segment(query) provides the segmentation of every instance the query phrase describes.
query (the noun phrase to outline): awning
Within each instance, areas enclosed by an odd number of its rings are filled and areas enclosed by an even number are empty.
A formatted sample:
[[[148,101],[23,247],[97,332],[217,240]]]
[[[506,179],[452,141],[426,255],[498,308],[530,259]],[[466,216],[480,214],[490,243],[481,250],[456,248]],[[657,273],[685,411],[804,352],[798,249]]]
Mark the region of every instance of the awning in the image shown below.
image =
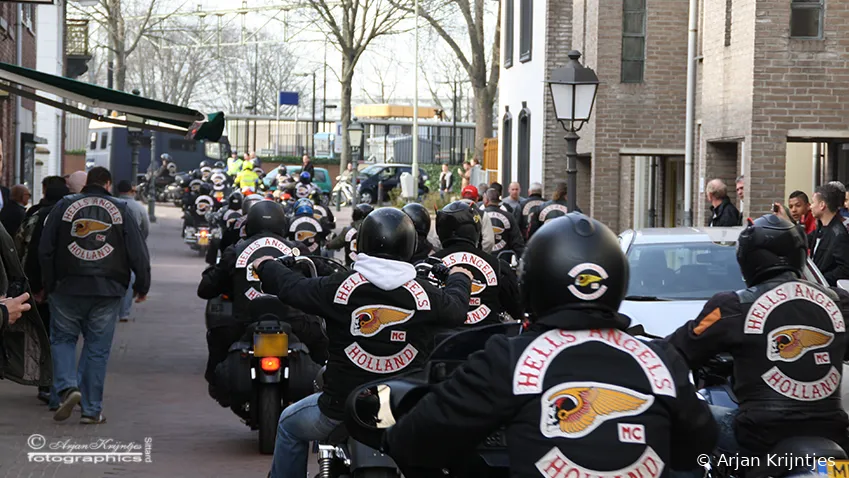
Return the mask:
[[[195,110],[118,91],[107,88],[6,63],[0,62],[0,79],[10,84],[0,83],[0,89],[24,97],[84,116],[101,121],[128,126],[133,126],[156,130],[160,129],[173,132],[173,128],[159,128],[155,125],[143,124],[133,121],[90,112],[76,107],[49,99],[32,92],[18,88],[16,85],[51,94],[93,107],[122,112],[131,117],[138,117],[175,126],[184,129],[190,138],[217,141],[223,132],[224,122],[224,114],[219,112],[207,116]]]

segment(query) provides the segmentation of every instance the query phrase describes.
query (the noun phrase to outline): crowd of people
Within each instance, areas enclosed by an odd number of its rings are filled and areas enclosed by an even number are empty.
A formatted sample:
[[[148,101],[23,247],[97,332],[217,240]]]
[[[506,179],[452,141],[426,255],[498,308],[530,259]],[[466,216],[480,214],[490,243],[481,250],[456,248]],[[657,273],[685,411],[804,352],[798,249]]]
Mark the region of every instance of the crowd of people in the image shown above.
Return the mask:
[[[790,221],[804,232],[809,256],[830,285],[836,286],[839,280],[849,280],[849,195],[843,183],[836,181],[831,181],[816,188],[812,196],[800,190],[791,192],[786,203],[774,202],[772,210],[776,215]],[[720,179],[715,179],[708,182],[705,189],[705,194],[712,213],[709,226],[714,227],[729,227],[745,225],[739,209],[732,203],[728,193],[726,184]],[[745,178],[741,176],[736,179],[736,194],[742,209],[742,203],[745,199]]]
[[[0,360],[10,361],[2,365],[21,372],[6,376],[22,383],[39,386],[38,398],[47,404],[56,421],[68,420],[77,404],[82,408],[80,424],[99,424],[105,422],[102,405],[107,366],[117,321],[128,321],[132,300],[143,303],[150,286],[150,264],[146,240],[149,229],[147,213],[133,198],[133,186],[125,180],[117,185],[118,196],[113,195],[112,176],[106,168],[96,167],[87,172],[78,171],[66,176],[48,176],[41,181],[43,197],[27,209],[29,191],[22,185],[13,186],[0,215],[0,241],[3,245],[3,277],[7,278],[5,296],[15,297],[5,300],[0,335],[15,330],[24,333],[15,340],[1,341],[7,350],[0,350]],[[76,351],[80,335],[83,339],[82,353],[77,362]],[[32,356],[31,349],[40,351],[39,356]]]

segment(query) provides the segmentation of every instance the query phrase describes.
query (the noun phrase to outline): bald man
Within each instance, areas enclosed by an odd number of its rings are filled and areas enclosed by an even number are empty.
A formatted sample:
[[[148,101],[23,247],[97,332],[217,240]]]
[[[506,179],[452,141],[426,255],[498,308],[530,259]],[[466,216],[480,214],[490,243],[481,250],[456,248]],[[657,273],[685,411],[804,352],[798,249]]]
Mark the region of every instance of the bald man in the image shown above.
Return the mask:
[[[740,214],[736,207],[733,205],[728,197],[726,184],[721,179],[713,179],[707,183],[705,190],[706,197],[711,206],[711,210],[713,214],[709,226],[712,227],[731,227],[740,225]]]
[[[86,185],[87,177],[87,173],[84,171],[77,171],[70,174],[67,180],[67,185],[71,194],[76,194],[81,192],[82,188]]]
[[[520,196],[521,190],[521,185],[517,182],[513,182],[509,184],[507,197],[502,198],[502,203],[508,205],[512,208],[517,224],[521,223],[521,217],[520,202],[525,199]]]

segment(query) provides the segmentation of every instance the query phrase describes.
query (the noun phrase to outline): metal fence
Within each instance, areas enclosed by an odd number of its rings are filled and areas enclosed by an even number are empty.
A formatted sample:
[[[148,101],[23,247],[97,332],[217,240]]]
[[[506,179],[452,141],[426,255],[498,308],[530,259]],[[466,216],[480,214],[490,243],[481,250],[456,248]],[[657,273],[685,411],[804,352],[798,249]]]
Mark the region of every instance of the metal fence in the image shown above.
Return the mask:
[[[88,132],[89,125],[91,120],[87,118],[66,112],[65,119],[66,123],[65,140],[65,151],[74,151],[87,149],[89,139]]]

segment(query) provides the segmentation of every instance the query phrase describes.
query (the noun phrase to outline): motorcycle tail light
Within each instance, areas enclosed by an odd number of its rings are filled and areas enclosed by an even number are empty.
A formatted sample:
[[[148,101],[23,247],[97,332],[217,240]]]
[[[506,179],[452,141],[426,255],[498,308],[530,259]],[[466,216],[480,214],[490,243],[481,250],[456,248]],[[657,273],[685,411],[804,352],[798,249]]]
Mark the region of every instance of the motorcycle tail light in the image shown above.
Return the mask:
[[[265,357],[261,359],[261,369],[266,372],[276,372],[280,367],[280,359],[277,357]]]

